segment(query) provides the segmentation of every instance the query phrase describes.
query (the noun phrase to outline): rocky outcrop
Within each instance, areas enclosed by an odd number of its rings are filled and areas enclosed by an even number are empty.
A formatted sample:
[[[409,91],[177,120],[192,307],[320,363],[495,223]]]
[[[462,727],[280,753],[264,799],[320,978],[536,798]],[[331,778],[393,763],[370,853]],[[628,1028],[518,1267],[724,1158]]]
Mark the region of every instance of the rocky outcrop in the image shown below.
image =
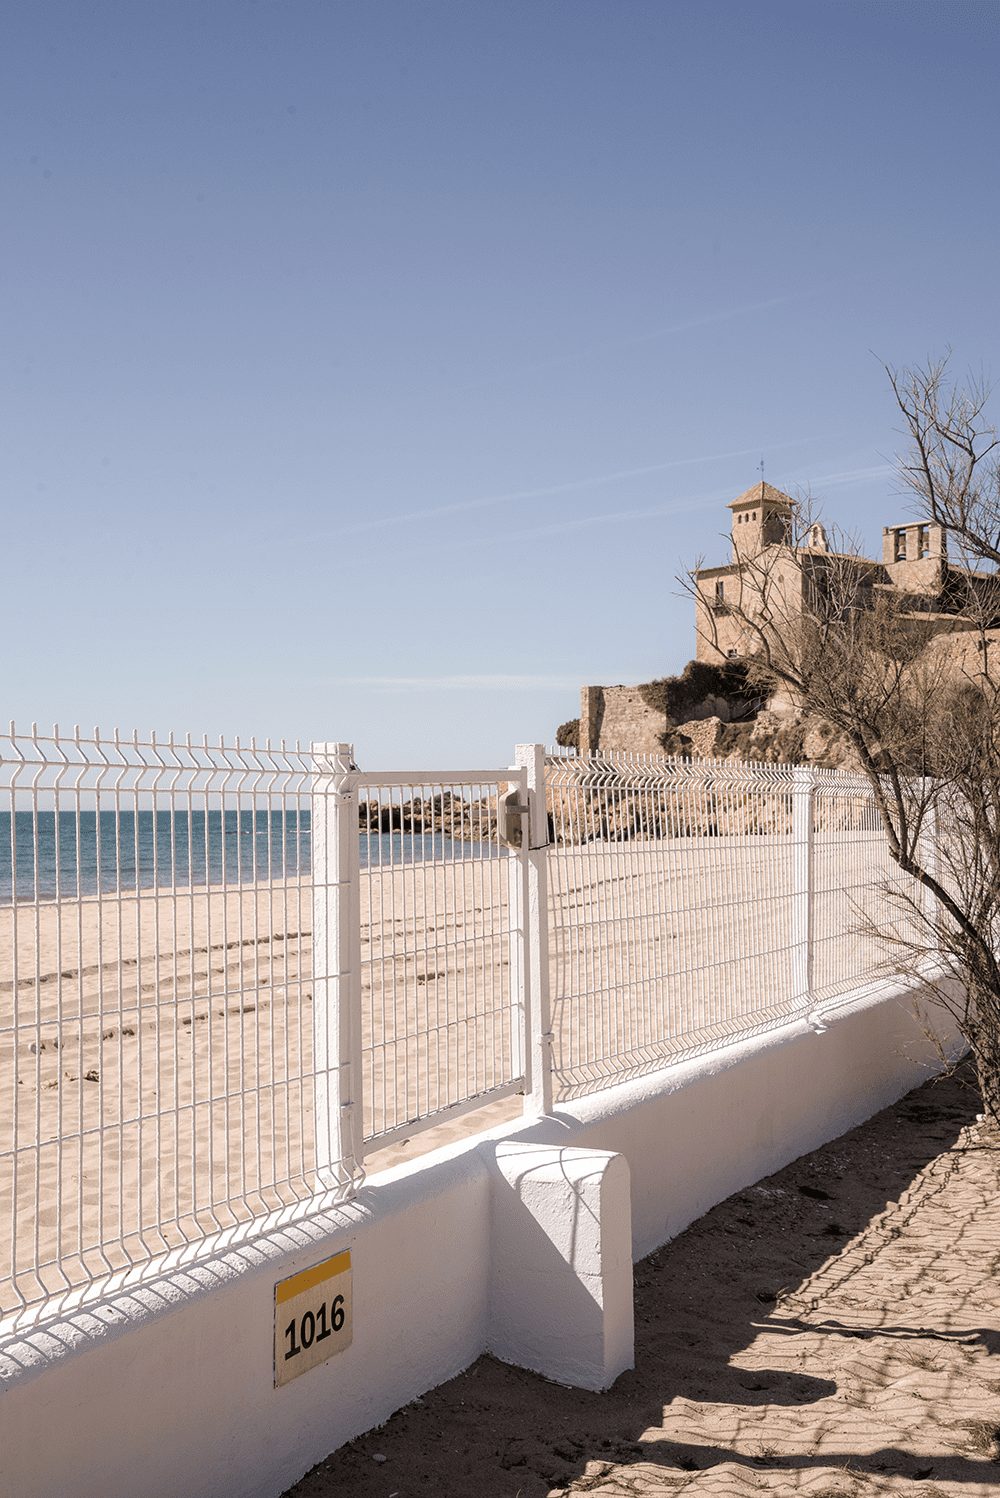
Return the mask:
[[[559,727],[557,743],[577,747],[584,753],[662,754],[664,736],[678,723],[717,718],[724,722],[749,717],[758,705],[749,699],[745,666],[737,662],[713,665],[691,660],[678,676],[661,678],[635,686],[586,686],[581,689],[581,717]]]
[[[664,735],[663,748],[666,753],[689,757],[747,762],[812,764],[823,767],[853,769],[859,767],[855,751],[841,731],[825,720],[800,714],[764,711],[752,720],[739,723],[726,723],[715,717],[682,723]]]
[[[702,758],[719,758],[721,742],[725,737],[725,730],[727,723],[719,716],[713,715],[690,720],[680,725],[673,731],[673,735],[681,740],[685,748],[680,752],[695,753]]]
[[[495,834],[497,823],[497,804],[495,796],[473,801],[467,801],[449,792],[430,798],[415,798],[402,804],[372,800],[359,804],[359,825],[362,832],[370,833],[439,834],[450,840],[478,842],[490,840]]]

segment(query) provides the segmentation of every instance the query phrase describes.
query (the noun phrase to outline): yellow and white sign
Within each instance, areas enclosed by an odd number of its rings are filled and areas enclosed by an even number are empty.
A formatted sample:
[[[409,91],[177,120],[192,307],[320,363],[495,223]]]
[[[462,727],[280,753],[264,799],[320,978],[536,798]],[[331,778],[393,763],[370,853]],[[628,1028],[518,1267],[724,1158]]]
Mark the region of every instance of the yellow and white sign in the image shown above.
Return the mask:
[[[351,1256],[348,1250],[275,1285],[274,1384],[280,1386],[347,1348],[352,1341]]]

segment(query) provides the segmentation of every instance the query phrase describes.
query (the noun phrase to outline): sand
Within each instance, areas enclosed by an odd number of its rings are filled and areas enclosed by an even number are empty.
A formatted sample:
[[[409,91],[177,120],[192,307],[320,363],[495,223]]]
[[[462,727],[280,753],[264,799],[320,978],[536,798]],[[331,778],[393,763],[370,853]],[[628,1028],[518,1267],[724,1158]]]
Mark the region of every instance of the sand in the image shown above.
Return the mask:
[[[0,1099],[0,1197],[15,1202],[17,1263],[38,1268],[21,1281],[29,1299],[158,1253],[309,1197],[316,1187],[314,1053],[317,1000],[313,975],[313,889],[308,879],[223,890],[182,890],[0,910]],[[766,1027],[801,1009],[790,943],[791,847],[738,836],[581,848],[560,845],[549,857],[554,1095],[560,1101],[722,1043],[727,1036]],[[509,860],[466,859],[363,871],[361,879],[361,1044],[369,1172],[519,1115],[522,1098],[488,1096],[517,1076],[519,1013],[513,999],[520,948],[512,886],[518,866]],[[852,880],[872,878],[869,851],[851,834],[834,837],[818,864],[815,980],[846,987],[872,965],[872,945],[844,930]],[[477,1093],[487,1096],[484,1109],[424,1130],[416,1122]],[[0,1313],[15,1305],[0,1263]]]
[[[0,910],[0,1098],[0,1197],[14,1204],[17,1263],[30,1271],[19,1282],[29,1300],[147,1257],[297,1201],[307,1204],[316,1186],[314,1146],[314,1064],[313,891],[309,882],[291,881],[227,891],[173,891]],[[515,1073],[507,865],[472,862],[373,872],[363,880],[360,961],[362,973],[362,1059],[369,1129],[385,1130],[507,1081]],[[0,1262],[0,1311],[17,1304]],[[487,1125],[465,1117],[444,1122],[447,1135]],[[518,1112],[524,1100],[509,1097],[498,1106]]]
[[[961,1078],[929,1082],[865,1124],[720,1204],[671,1243],[635,1266],[636,1366],[603,1395],[568,1389],[483,1356],[468,1370],[328,1457],[290,1490],[285,1498],[460,1498],[564,1498],[578,1492],[613,1498],[627,1495],[801,1493],[816,1498],[901,1494],[914,1498],[996,1498],[1000,1485],[1000,1139],[976,1123],[977,1100]]]

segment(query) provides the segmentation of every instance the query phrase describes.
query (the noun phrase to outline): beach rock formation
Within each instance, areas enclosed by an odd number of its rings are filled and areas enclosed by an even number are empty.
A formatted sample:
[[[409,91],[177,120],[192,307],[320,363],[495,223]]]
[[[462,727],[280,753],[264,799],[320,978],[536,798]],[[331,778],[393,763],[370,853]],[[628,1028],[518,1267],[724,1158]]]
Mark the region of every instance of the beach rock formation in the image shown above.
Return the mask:
[[[713,718],[681,723],[663,735],[663,752],[687,758],[717,759],[741,762],[810,764],[826,768],[856,769],[858,765],[856,753],[844,734],[827,721],[802,714],[765,711],[748,721],[729,723]]]
[[[370,834],[384,834],[396,832],[411,835],[437,834],[451,840],[476,842],[487,841],[494,837],[497,824],[497,800],[495,796],[470,801],[446,791],[439,795],[425,798],[416,797],[404,802],[372,800],[359,803],[359,827],[362,832]]]

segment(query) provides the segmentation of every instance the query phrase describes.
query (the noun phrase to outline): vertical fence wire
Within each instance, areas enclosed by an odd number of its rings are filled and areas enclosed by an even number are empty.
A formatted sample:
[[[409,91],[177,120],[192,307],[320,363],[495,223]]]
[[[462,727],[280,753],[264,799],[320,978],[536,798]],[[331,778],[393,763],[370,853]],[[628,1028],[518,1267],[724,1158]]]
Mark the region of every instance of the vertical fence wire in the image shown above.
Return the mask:
[[[358,795],[361,844],[361,996],[366,1140],[380,1146],[442,1114],[518,1091],[524,1083],[523,1057],[516,1040],[520,997],[511,981],[510,942],[516,938],[509,899],[508,852],[497,835],[498,794],[523,780],[523,771],[473,771],[419,780],[389,775],[359,776]]]
[[[310,762],[297,749],[150,740],[19,733],[14,726],[0,740],[0,1198],[11,1203],[11,1234],[0,1267],[0,1313],[6,1316],[141,1265],[314,1201],[310,952]]]
[[[876,831],[871,797],[861,778],[807,772],[814,824],[810,838],[808,804],[799,834],[795,808],[796,774],[790,766],[602,755],[582,757],[559,754],[548,758],[548,803],[556,841],[549,858],[553,1061],[557,1097],[575,1097],[805,1015],[819,999],[885,970],[886,956],[854,929],[884,901],[879,884],[889,870],[883,835]]]

